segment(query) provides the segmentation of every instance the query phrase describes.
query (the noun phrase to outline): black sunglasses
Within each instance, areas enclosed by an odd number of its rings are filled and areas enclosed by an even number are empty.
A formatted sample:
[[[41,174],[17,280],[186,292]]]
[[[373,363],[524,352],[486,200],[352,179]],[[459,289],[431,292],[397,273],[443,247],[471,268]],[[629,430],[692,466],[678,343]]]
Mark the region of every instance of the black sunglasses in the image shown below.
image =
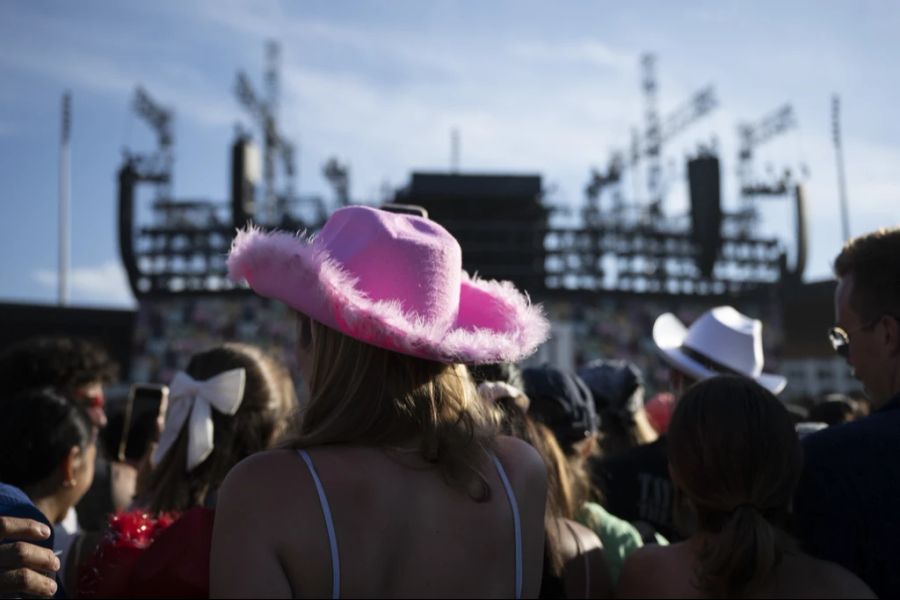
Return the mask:
[[[849,354],[850,334],[865,330],[871,328],[881,320],[883,316],[880,316],[869,323],[848,331],[838,326],[834,326],[828,330],[828,338],[835,352],[846,360]]]

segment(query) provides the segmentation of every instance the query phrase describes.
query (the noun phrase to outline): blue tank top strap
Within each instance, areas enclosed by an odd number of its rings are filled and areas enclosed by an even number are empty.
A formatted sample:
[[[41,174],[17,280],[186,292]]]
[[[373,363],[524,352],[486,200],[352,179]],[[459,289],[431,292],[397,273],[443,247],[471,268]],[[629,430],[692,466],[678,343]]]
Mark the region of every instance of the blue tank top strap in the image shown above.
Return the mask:
[[[332,598],[337,600],[340,596],[340,565],[338,548],[332,515],[326,494],[311,458],[306,450],[300,449],[298,453],[305,463],[314,482],[324,516],[330,546],[332,567]]]
[[[520,517],[516,497],[505,471],[501,463],[495,454],[491,453],[490,455],[495,465],[506,492],[513,516],[514,533],[515,543],[515,599],[520,599],[522,595],[523,577],[523,567],[521,529]]]

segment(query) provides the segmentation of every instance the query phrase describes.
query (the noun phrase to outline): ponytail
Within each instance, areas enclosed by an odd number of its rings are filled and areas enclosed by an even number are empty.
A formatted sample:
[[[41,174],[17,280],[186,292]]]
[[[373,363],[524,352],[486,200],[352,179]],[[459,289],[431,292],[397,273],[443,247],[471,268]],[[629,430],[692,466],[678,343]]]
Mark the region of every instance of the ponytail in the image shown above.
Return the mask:
[[[742,504],[726,515],[720,531],[707,533],[697,557],[696,585],[716,597],[735,597],[753,591],[770,577],[780,563],[789,543],[787,536],[771,524],[758,508],[749,504]]]

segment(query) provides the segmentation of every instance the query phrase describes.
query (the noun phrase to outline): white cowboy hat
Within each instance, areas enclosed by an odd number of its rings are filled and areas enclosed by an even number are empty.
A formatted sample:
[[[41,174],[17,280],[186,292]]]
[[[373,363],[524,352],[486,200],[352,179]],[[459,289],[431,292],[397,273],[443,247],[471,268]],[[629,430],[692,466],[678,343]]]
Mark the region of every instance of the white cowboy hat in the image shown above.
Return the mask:
[[[741,375],[752,379],[775,394],[781,393],[788,381],[783,376],[763,373],[762,322],[746,316],[730,306],[721,306],[706,311],[688,329],[673,313],[666,313],[656,318],[652,333],[654,342],[665,358],[673,367],[695,379],[700,380],[723,374]]]

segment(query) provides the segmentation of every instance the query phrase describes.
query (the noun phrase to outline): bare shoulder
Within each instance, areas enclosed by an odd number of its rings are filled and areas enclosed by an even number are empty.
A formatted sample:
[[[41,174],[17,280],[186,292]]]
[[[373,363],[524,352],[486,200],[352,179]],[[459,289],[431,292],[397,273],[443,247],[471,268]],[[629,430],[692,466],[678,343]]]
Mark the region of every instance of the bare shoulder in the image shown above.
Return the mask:
[[[301,511],[314,509],[317,498],[313,483],[299,456],[293,450],[270,450],[254,454],[246,458],[233,467],[221,485],[217,500],[217,512],[222,508],[228,508],[238,513],[251,512],[257,515],[260,523],[276,523]],[[274,533],[280,532],[282,528],[276,527]]]
[[[594,531],[575,521],[565,519],[565,524],[575,537],[579,547],[583,552],[587,552],[603,548],[602,543],[599,537]]]
[[[625,569],[629,568],[635,571],[664,563],[668,560],[668,556],[672,551],[673,546],[662,546],[655,544],[649,544],[639,548],[629,555],[624,564]]]
[[[520,439],[504,436],[499,436],[496,441],[496,453],[513,486],[518,490],[522,490],[534,498],[544,498],[547,490],[547,470],[543,459],[536,449]]]
[[[248,457],[236,465],[229,473],[219,489],[210,558],[210,597],[291,597],[291,586],[278,558],[278,548],[283,545],[285,526],[285,507],[291,503],[284,502],[286,482],[301,479],[287,474],[292,467],[289,461],[297,459],[288,451],[269,451]]]
[[[595,532],[571,520],[560,518],[556,520],[559,528],[561,546],[564,564],[563,573],[567,597],[574,598],[594,597],[605,598],[613,597],[613,584],[600,539]]]
[[[799,571],[801,581],[810,582],[816,582],[817,590],[821,597],[842,598],[876,598],[874,592],[856,575],[840,565],[803,554],[792,555],[792,560],[802,567]]]
[[[284,450],[270,450],[254,454],[242,460],[230,470],[221,487],[220,496],[260,498],[260,493],[272,489],[276,490],[280,489],[287,475],[296,473],[298,460],[292,451]],[[297,478],[292,476],[288,480]]]
[[[536,449],[522,440],[507,436],[499,436],[496,440],[496,453],[506,469],[512,472],[532,477],[536,476],[546,481],[546,469],[544,461]]]
[[[665,567],[670,560],[674,548],[659,546],[654,544],[644,546],[631,553],[624,562],[616,588],[615,593],[615,598],[639,598],[659,595],[659,589],[656,583],[659,576],[666,571]],[[652,573],[652,577],[647,576]]]

